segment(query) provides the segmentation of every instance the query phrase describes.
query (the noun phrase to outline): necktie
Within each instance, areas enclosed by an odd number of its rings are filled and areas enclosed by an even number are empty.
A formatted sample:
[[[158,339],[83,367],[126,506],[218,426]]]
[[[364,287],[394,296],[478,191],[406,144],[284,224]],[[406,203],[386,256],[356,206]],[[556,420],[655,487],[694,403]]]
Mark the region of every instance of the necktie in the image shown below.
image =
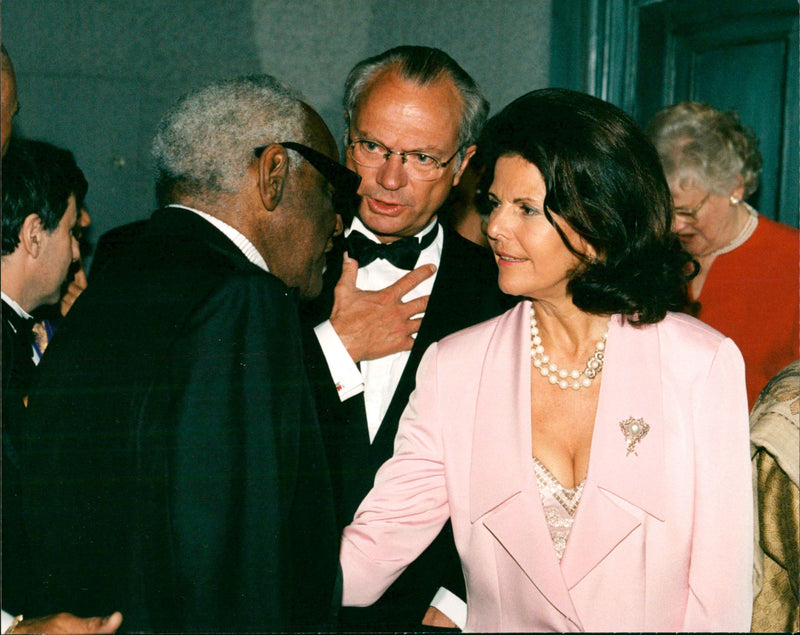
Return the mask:
[[[351,232],[346,240],[348,255],[358,261],[359,267],[365,266],[377,259],[384,259],[400,269],[413,270],[422,250],[433,242],[438,230],[435,228],[420,239],[413,237],[405,237],[388,244],[375,242],[358,231]]]
[[[41,321],[34,323],[32,327],[32,332],[34,336],[34,341],[33,343],[38,352],[40,357],[43,355],[53,334],[53,328],[51,323],[47,320],[41,320]]]

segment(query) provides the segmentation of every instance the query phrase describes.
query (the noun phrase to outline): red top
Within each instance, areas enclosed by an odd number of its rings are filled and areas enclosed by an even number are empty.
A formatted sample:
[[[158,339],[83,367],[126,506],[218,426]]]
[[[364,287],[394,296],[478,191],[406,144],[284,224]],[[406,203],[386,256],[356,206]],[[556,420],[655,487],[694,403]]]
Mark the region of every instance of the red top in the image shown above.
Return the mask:
[[[712,263],[698,299],[702,305],[697,317],[732,339],[739,346],[745,361],[748,399],[751,409],[760,391],[772,376],[800,356],[800,270],[800,231],[759,215],[758,227],[746,242],[731,252],[718,256]]]

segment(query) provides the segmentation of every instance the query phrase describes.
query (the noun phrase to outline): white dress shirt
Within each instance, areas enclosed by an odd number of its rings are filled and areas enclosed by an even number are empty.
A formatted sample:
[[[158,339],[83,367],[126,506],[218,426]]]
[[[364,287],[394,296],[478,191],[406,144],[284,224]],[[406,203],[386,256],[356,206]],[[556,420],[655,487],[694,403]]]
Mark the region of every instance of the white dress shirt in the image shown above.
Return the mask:
[[[350,356],[341,340],[328,320],[317,326],[315,331],[338,391],[339,397],[343,401],[364,391],[365,404],[370,442],[374,439],[390,403],[408,359],[410,352],[404,351],[373,360],[362,361],[359,368]],[[372,263],[359,268],[356,283],[359,289],[371,291],[381,290],[394,283],[409,272],[398,268],[383,259],[376,259]],[[443,242],[443,231],[435,220],[415,236],[419,238],[434,230],[437,234],[433,242],[421,252],[416,267],[428,264],[439,265]],[[430,294],[436,276],[435,274],[409,292],[402,300],[407,301]],[[353,231],[359,231],[372,240],[379,242],[376,236],[356,217],[344,236],[348,236]]]
[[[396,389],[411,351],[402,351],[378,359],[361,361],[360,367],[353,361],[329,320],[315,327],[315,332],[342,402],[364,391],[365,406],[370,443],[373,442]],[[372,291],[381,290],[394,283],[408,273],[383,259],[377,259],[367,265],[359,268],[356,281],[357,288]],[[466,603],[444,587],[440,587],[430,604],[446,615],[458,626],[463,629],[466,622]],[[436,219],[415,236],[419,239],[431,231],[436,231],[437,235],[431,244],[421,251],[416,267],[431,263],[439,267],[443,243],[443,231]],[[403,296],[403,301],[408,301],[431,293],[436,273]],[[376,236],[356,216],[344,236],[356,230],[378,243]]]

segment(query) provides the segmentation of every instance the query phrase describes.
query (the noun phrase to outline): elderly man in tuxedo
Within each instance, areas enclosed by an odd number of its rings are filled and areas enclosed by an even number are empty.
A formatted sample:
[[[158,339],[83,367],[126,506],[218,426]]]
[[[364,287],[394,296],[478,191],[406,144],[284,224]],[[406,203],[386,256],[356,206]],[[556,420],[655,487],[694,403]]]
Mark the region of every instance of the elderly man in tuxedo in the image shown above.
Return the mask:
[[[326,629],[340,599],[337,589],[337,536],[328,468],[302,354],[296,296],[313,296],[321,290],[325,253],[342,224],[335,211],[336,197],[356,191],[359,177],[339,164],[336,145],[323,121],[296,94],[268,75],[217,82],[181,98],[162,120],[153,145],[161,207],[76,303],[48,348],[39,383],[29,396],[30,430],[25,450],[28,472],[23,488],[37,576],[31,583],[41,591],[38,612],[58,607],[92,615],[119,608],[130,631],[185,632],[249,632]]]
[[[418,363],[427,345],[450,333],[496,315],[509,306],[510,300],[498,291],[496,267],[490,254],[439,223],[437,213],[476,150],[475,141],[490,108],[473,79],[445,52],[430,47],[400,46],[356,64],[346,80],[344,102],[347,126],[346,163],[362,177],[353,219],[331,253],[324,292],[306,314],[316,333],[309,346],[309,363],[317,390],[318,407],[332,472],[340,529],[350,522],[361,500],[371,488],[377,468],[391,456],[399,419],[413,389]],[[424,622],[434,625],[451,623],[440,619],[443,612],[457,623],[464,614],[464,583],[449,525],[433,544],[372,608],[343,608],[339,619],[346,630],[415,630]],[[436,594],[435,610],[427,610]]]

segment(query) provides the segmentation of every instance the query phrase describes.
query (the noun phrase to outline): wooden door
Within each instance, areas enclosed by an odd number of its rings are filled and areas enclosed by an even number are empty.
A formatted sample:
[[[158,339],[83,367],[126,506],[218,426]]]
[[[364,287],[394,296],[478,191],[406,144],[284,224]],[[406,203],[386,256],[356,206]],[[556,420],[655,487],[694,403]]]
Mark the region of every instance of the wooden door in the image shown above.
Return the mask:
[[[687,99],[707,102],[720,109],[737,111],[744,123],[753,129],[760,141],[763,160],[762,185],[749,201],[764,215],[798,227],[800,163],[798,145],[798,103],[800,99],[798,61],[798,0],[591,0],[589,17],[590,49],[586,59],[586,91],[620,105],[644,125],[664,106]]]

